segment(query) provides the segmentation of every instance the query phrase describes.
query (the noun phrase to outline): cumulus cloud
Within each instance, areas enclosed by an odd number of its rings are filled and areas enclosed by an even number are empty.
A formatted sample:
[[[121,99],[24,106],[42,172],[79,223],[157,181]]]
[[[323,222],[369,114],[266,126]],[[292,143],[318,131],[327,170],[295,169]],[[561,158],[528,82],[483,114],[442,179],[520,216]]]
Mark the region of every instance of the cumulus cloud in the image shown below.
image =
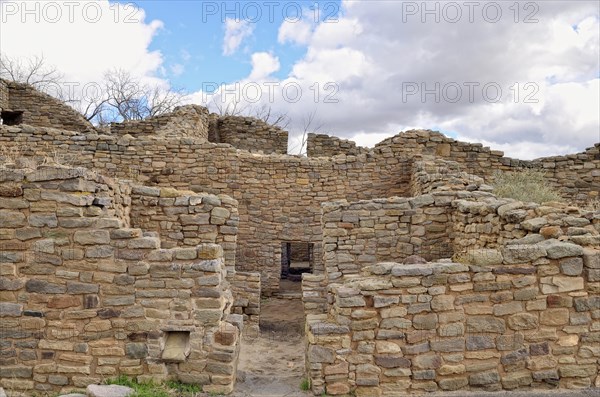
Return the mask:
[[[255,26],[248,21],[242,19],[226,18],[224,26],[225,30],[222,51],[223,55],[228,56],[233,55],[239,48],[245,39],[251,35]]]
[[[260,52],[252,54],[251,60],[252,58],[252,70],[248,79],[253,81],[256,80],[261,80],[267,77],[280,69],[280,63],[278,58],[269,53],[265,52]]]
[[[445,3],[438,2],[438,18],[421,10],[407,12],[407,2],[371,1],[345,1],[337,23],[320,23],[309,31],[305,25],[284,22],[278,31],[278,40],[284,43],[292,41],[294,32],[300,37],[293,42],[306,45],[306,55],[294,64],[288,77],[281,84],[296,83],[302,88],[303,96],[295,102],[283,98],[273,105],[283,108],[296,121],[317,107],[326,131],[344,138],[355,138],[371,146],[383,137],[393,135],[405,128],[428,128],[451,132],[461,139],[483,142],[514,157],[527,158],[581,151],[599,141],[599,92],[598,83],[600,31],[598,3],[593,1],[567,1],[520,3],[518,11],[510,8],[514,3],[493,3],[501,6],[500,19],[483,3],[469,15],[469,10],[463,8],[461,18],[451,21],[452,15],[444,12]],[[323,89],[328,82],[336,85],[331,93]],[[325,101],[334,90],[336,102]],[[426,3],[408,2],[420,8]],[[297,122],[290,126],[301,131]]]
[[[151,76],[158,72],[163,62],[162,53],[148,49],[151,41],[163,27],[163,23],[158,20],[146,21],[145,11],[132,4],[110,3],[106,0],[72,2],[64,1],[36,1],[26,2],[0,1],[1,28],[0,45],[3,55],[13,58],[26,58],[43,55],[47,63],[56,66],[65,76],[67,80],[82,83],[99,81],[106,70],[118,68],[130,71],[136,77]]]
[[[309,43],[312,33],[313,27],[310,21],[303,19],[298,21],[286,19],[280,26],[278,32],[278,41],[280,44],[293,43],[301,45],[305,45]]]

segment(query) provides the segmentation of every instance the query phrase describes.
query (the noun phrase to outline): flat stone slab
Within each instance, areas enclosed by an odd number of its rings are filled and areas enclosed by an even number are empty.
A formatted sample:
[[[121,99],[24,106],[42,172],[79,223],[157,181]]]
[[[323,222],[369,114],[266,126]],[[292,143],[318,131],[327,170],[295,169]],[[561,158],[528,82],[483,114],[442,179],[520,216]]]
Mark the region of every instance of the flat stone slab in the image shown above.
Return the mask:
[[[78,393],[69,393],[71,394],[61,395],[58,397],[88,397],[84,394]]]
[[[125,386],[117,385],[88,385],[86,391],[88,397],[128,397],[134,393],[133,389]]]

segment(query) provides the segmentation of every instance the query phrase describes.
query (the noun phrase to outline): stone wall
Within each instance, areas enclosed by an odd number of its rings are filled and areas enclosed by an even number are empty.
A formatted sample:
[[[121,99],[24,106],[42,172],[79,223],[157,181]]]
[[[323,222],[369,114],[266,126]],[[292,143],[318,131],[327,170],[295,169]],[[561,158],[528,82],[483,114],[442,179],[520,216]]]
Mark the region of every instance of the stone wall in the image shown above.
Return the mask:
[[[510,390],[522,388],[575,388],[600,387],[599,369],[600,311],[598,272],[600,268],[600,251],[554,240],[518,249],[509,247],[493,256],[483,255],[481,261],[468,265],[446,261],[415,265],[380,263],[363,268],[361,275],[345,277],[342,282],[328,286],[331,302],[329,315],[308,315],[306,362],[313,392],[334,395],[353,393],[357,396],[396,396],[401,393],[466,390]]]
[[[231,287],[234,297],[234,302],[231,312],[243,316],[244,324],[244,329],[251,333],[251,335],[259,335],[259,323],[261,292],[261,286],[260,273],[242,272],[237,272],[230,279]]]
[[[193,247],[205,243],[218,243],[223,249],[225,262],[228,272],[235,273],[235,261],[236,245],[239,219],[237,205],[237,201],[225,195],[198,194],[169,188],[163,188],[134,185],[131,194],[131,217],[134,227],[158,233],[161,239],[161,248],[186,247]]]
[[[71,131],[86,132],[91,133],[95,131],[94,127],[79,113],[62,102],[27,85],[18,83],[5,81],[8,87],[8,103],[5,110],[16,111],[23,111],[23,116],[22,123],[33,126],[59,128]]]
[[[512,159],[503,156],[503,152],[494,150],[477,143],[468,143],[455,140],[437,132],[422,130],[412,130],[397,135],[383,141],[376,145],[374,149],[389,150],[398,156],[428,155],[447,160],[455,161],[463,166],[464,171],[484,178],[488,183],[493,180],[494,171],[511,171],[525,167],[537,168],[546,172],[546,176],[550,183],[558,189],[564,198],[572,202],[583,202],[600,196],[600,142],[581,153],[537,159],[532,161]]]
[[[481,248],[498,248],[508,244],[522,244],[541,241],[548,238],[556,238],[566,241],[570,241],[583,246],[600,246],[600,211],[584,210],[559,203],[547,203],[550,205],[541,205],[533,203],[524,203],[510,199],[499,199],[492,196],[477,200],[472,197],[465,197],[452,203],[455,209],[452,213],[453,234],[454,238],[453,247],[455,252],[467,258],[470,251]]]
[[[128,179],[135,178],[141,183],[214,194],[226,194],[238,200],[240,218],[237,253],[237,268],[242,271],[261,272],[264,294],[277,291],[281,269],[281,242],[297,241],[314,243],[315,271],[322,271],[321,258],[321,203],[333,199],[359,200],[381,197],[410,195],[411,159],[394,157],[388,150],[378,151],[369,156],[340,156],[332,158],[311,158],[283,155],[259,155],[235,149],[229,145],[209,143],[193,138],[176,138],[151,136],[135,138],[124,136],[87,134],[83,135],[52,129],[21,126],[1,126],[0,141],[2,145],[23,148],[24,154],[42,155],[47,151],[46,142],[60,152],[70,153],[74,163],[87,166],[107,175]]]
[[[253,117],[231,116],[220,116],[216,114],[210,114],[208,138],[210,142],[217,143],[228,143],[236,148],[254,152],[261,152],[265,154],[287,154],[288,146],[288,132],[278,127],[269,124]]]
[[[307,136],[307,157],[331,157],[339,154],[352,155],[356,155],[368,153],[370,149],[355,145],[357,144],[352,141],[331,136],[324,134],[319,134],[309,133]]]
[[[208,140],[208,110],[203,107],[195,105],[188,105],[175,108],[173,112],[164,114],[141,120],[135,120],[110,124],[110,133],[119,134],[123,135],[128,134],[134,137],[146,135],[174,136],[185,137],[192,137],[204,140]]]
[[[221,246],[214,244],[162,249],[157,233],[144,233],[141,229],[127,227],[125,220],[130,203],[125,186],[84,169],[44,168],[29,172],[11,168],[0,171],[0,332],[2,337],[0,360],[0,385],[13,396],[28,396],[34,393],[62,393],[123,374],[145,380],[178,379],[183,382],[202,384],[205,391],[218,393],[232,391],[235,378],[242,318],[230,313],[233,303]]]
[[[441,192],[409,198],[378,199],[351,203],[325,203],[322,209],[324,255],[323,260],[329,282],[350,274],[359,274],[362,267],[379,261],[401,261],[412,255],[418,255],[431,260],[450,257],[453,253],[450,227],[451,203],[455,197],[455,193]]]
[[[0,79],[0,109],[7,109],[9,106],[9,93],[7,84],[4,80]]]

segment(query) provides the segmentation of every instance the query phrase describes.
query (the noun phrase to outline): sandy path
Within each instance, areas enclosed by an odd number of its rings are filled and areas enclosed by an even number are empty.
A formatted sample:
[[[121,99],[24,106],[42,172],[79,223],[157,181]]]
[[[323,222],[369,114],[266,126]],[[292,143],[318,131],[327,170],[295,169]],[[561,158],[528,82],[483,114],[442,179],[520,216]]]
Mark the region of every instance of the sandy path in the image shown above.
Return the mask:
[[[238,380],[233,397],[293,397],[308,396],[313,394],[300,391],[300,384],[304,375],[304,342],[302,333],[303,327],[303,312],[302,305],[299,300],[279,299],[272,298],[261,303],[261,335],[246,334],[243,338],[238,369]]]

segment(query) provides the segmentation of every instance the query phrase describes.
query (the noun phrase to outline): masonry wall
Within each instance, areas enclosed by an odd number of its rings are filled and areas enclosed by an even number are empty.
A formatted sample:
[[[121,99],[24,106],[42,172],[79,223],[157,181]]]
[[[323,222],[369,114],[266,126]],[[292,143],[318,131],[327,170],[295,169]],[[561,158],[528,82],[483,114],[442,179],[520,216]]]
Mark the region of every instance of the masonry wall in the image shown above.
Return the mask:
[[[110,133],[123,135],[128,134],[135,137],[149,135],[192,137],[204,140],[208,140],[208,110],[203,107],[195,105],[188,105],[175,108],[173,112],[156,116],[142,120],[135,120],[110,124]]]
[[[1,79],[0,80],[0,109],[4,109],[8,108],[9,104],[8,91],[8,87],[5,81]]]
[[[597,347],[600,340],[600,303],[596,275],[600,265],[600,251],[584,248],[574,244],[548,240],[547,244],[537,244],[525,249],[506,248],[495,261],[482,261],[470,266],[447,261],[415,265],[380,263],[364,268],[360,276],[350,276],[329,288],[331,302],[329,315],[308,315],[306,361],[313,392],[339,395],[351,392],[358,396],[396,396],[399,392],[408,393],[466,390],[510,390],[526,388],[586,388],[600,385]]]
[[[72,131],[85,132],[95,132],[94,127],[79,113],[62,102],[27,85],[11,82],[5,82],[8,87],[8,105],[2,107],[12,111],[23,111],[23,124],[39,127],[48,127],[59,128]]]
[[[453,208],[452,218],[454,242],[453,243],[454,251],[466,260],[471,256],[470,252],[482,248],[496,249],[507,244],[522,244],[542,241],[551,238],[569,241],[582,246],[600,246],[600,212],[570,207],[566,204],[556,203],[549,205],[541,205],[533,203],[524,203],[510,199],[498,199],[494,197],[490,197],[485,200],[477,200],[472,197],[465,197],[452,203]]]
[[[451,228],[449,224],[451,213],[451,203],[457,196],[451,192],[437,192],[410,198],[399,198],[379,199],[349,203],[325,203],[322,208],[322,215],[324,252],[323,261],[327,277],[330,283],[345,276],[360,273],[361,268],[375,262],[388,261],[400,262],[412,255],[418,255],[429,260],[449,257],[453,254]]]
[[[237,236],[239,220],[237,205],[237,201],[225,195],[196,194],[192,192],[185,192],[170,188],[163,188],[134,185],[131,194],[131,217],[133,226],[148,231],[155,231],[161,238],[161,248],[192,247],[205,243],[217,243],[223,248],[225,264],[230,273],[235,273],[235,259]]]
[[[129,202],[124,185],[83,169],[44,168],[31,172],[10,169],[0,171],[0,375],[0,385],[13,396],[28,396],[35,392],[62,393],[123,374],[143,380],[179,379],[183,382],[203,384],[205,392],[230,392],[235,380],[242,317],[230,313],[233,302],[221,246],[214,244],[161,249],[159,234],[127,227],[124,220]]]
[[[261,152],[265,154],[287,154],[288,146],[288,133],[279,127],[273,126],[258,119],[252,117],[232,116],[220,116],[216,114],[211,114],[210,117],[208,138],[210,142],[217,143],[227,143],[239,149],[247,150],[251,152]]]
[[[380,197],[409,195],[412,159],[392,157],[388,151],[381,151],[369,157],[365,155],[314,159],[296,156],[272,155],[259,155],[237,150],[229,145],[208,143],[191,138],[150,137],[128,138],[105,135],[76,136],[68,132],[43,128],[24,131],[23,127],[2,126],[0,130],[0,141],[3,145],[21,147],[25,153],[42,155],[46,149],[40,142],[47,142],[59,150],[70,153],[74,162],[97,170],[101,173],[127,179],[134,178],[142,183],[215,194],[227,194],[238,201],[240,218],[235,266],[241,271],[260,272],[263,284],[263,294],[278,290],[281,267],[281,242],[286,241],[300,241],[315,243],[315,271],[324,271],[321,262],[321,203],[328,200],[345,198],[356,200]]]
[[[561,193],[564,198],[572,202],[582,202],[599,197],[600,187],[600,142],[581,153],[543,158],[531,161],[513,159],[503,156],[503,152],[493,150],[478,143],[470,143],[458,141],[436,132],[421,130],[400,133],[396,137],[389,138],[376,145],[374,149],[389,150],[398,156],[411,156],[419,154],[434,156],[446,160],[451,160],[463,165],[464,171],[485,178],[489,183],[492,179],[495,171],[510,171],[525,167],[531,167],[540,169],[546,172],[546,177]]]
[[[317,134],[309,133],[307,137],[307,157],[331,157],[339,154],[354,155],[364,154],[369,152],[368,148],[357,146],[355,142],[348,140],[342,139],[324,134]]]

